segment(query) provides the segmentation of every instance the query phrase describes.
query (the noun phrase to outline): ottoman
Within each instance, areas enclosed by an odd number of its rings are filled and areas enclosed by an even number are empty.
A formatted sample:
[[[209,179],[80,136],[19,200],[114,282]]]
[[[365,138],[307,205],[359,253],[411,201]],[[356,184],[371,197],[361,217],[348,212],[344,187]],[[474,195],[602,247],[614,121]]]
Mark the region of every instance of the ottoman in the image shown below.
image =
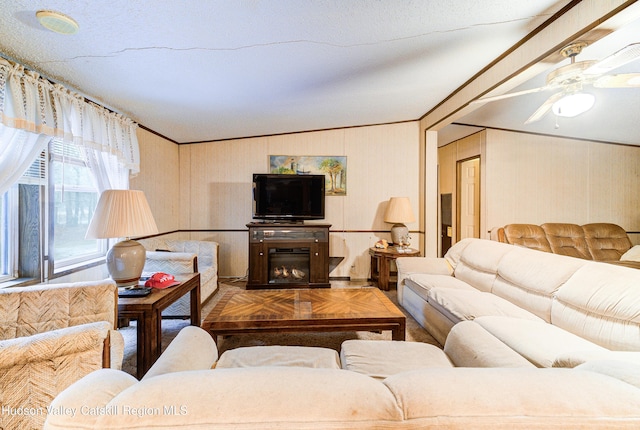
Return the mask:
[[[328,348],[314,347],[290,346],[253,346],[251,347],[242,347],[226,351],[221,355],[215,366],[217,368],[257,367],[266,366],[286,366],[301,367],[322,368],[341,369],[340,359],[337,351]]]
[[[418,342],[391,341],[377,340],[348,340],[342,343],[340,357],[343,369],[364,374],[377,379],[383,379],[395,374],[407,371],[426,368],[449,368],[454,367],[445,352],[434,345]]]

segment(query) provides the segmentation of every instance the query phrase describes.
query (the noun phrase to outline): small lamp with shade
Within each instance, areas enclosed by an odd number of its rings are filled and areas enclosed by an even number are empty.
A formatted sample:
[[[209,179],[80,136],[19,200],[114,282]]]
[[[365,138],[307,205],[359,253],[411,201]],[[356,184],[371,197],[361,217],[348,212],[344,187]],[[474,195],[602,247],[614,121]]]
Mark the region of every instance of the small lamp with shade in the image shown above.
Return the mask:
[[[387,206],[384,216],[384,220],[385,222],[394,224],[391,229],[391,239],[394,244],[401,247],[408,246],[409,231],[407,226],[403,223],[414,222],[415,218],[412,210],[410,201],[408,197],[391,197]]]
[[[143,270],[146,258],[146,252],[144,246],[129,237],[154,234],[158,233],[158,229],[143,191],[136,190],[105,190],[101,195],[86,234],[86,239],[125,238],[114,245],[108,252],[106,258],[107,267],[111,277],[119,287],[137,287]]]

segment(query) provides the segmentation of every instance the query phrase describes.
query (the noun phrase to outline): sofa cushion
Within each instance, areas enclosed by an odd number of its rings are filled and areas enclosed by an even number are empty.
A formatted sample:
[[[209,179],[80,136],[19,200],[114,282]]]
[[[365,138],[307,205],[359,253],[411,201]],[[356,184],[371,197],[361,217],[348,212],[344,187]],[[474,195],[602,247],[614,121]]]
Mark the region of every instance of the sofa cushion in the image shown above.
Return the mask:
[[[553,295],[569,278],[580,267],[589,262],[584,260],[537,251],[525,248],[513,247],[512,251],[504,255],[498,267],[498,276],[495,281],[492,292],[497,295],[533,313],[549,323],[551,319],[551,308]]]
[[[589,361],[577,367],[577,369],[582,370],[600,373],[615,378],[639,388],[640,388],[640,363],[627,361],[615,360],[592,360],[594,361]]]
[[[227,368],[273,366],[286,366],[320,368],[328,368],[341,369],[340,358],[337,351],[328,348],[314,347],[271,345],[273,346],[258,346],[235,348],[224,352],[216,364],[216,369]]]
[[[546,223],[541,225],[546,234],[547,239],[549,242],[553,253],[590,260],[593,259],[589,251],[582,227],[576,224],[562,223]]]
[[[384,379],[394,374],[417,369],[432,367],[453,367],[452,363],[442,349],[430,344],[418,342],[390,341],[377,340],[356,340],[348,340],[342,343],[340,355],[343,369],[364,374],[377,379]]]
[[[551,252],[551,247],[547,239],[544,231],[540,226],[531,224],[511,224],[504,227],[504,235],[506,242],[512,244],[545,252]]]
[[[609,223],[591,223],[582,226],[587,244],[593,260],[598,261],[613,261],[620,260],[622,255],[631,247],[631,242],[625,230],[618,225]]]
[[[496,316],[478,317],[474,321],[479,325],[508,346],[538,367],[552,367],[557,357],[565,354],[590,352],[603,352],[607,350],[584,339],[543,321],[536,321],[514,318]]]
[[[456,367],[499,367],[503,368],[514,367],[535,367],[534,365],[479,325],[473,321],[462,321],[452,327],[447,337],[444,347],[444,351]]]
[[[503,243],[486,240],[474,240],[469,242],[462,252],[459,262],[455,269],[455,277],[471,285],[480,291],[491,292],[497,273],[499,263],[504,256],[513,249],[513,247]]]
[[[539,317],[511,303],[504,299],[493,294],[484,292],[445,288],[434,288],[427,293],[428,300],[431,305],[453,322],[457,322],[467,320],[473,320],[481,316],[494,315],[507,316],[532,320],[537,321],[542,321]]]
[[[584,428],[632,427],[640,424],[640,390],[625,382],[600,374],[572,369],[549,369],[454,368],[450,369],[425,369],[393,375],[384,381],[402,406],[406,419],[411,420],[414,428],[473,428],[477,429]]]
[[[557,292],[552,307],[552,323],[557,326],[597,344],[612,350],[640,351],[640,270],[604,263],[590,262],[578,270]]]
[[[255,367],[182,372],[166,374],[143,381],[122,392],[111,401],[109,405],[118,410],[160,411],[134,416],[122,414],[100,416],[95,428],[132,428],[132,419],[136,428],[164,428],[168,429],[225,428],[260,429],[291,428],[369,428],[386,422],[390,428],[392,423],[402,419],[402,412],[391,392],[380,382],[358,373],[332,369],[315,369],[296,367]],[[176,414],[165,413],[167,406],[177,406]],[[180,405],[186,406],[186,411],[180,409]],[[99,384],[94,389],[99,390]]]

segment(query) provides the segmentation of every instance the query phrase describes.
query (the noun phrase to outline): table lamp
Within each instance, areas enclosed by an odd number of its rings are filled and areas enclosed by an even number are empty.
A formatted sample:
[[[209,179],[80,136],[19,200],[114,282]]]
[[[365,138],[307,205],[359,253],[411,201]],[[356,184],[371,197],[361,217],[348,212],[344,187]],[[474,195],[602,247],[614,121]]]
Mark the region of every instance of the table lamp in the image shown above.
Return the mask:
[[[115,244],[108,252],[106,258],[107,267],[111,277],[119,287],[137,286],[144,267],[146,256],[145,248],[139,243],[128,238],[133,237],[158,233],[157,226],[143,192],[138,190],[106,190],[101,195],[87,231],[85,238],[90,239],[117,238],[126,238]]]
[[[410,201],[408,197],[392,197],[389,201],[384,216],[384,220],[385,222],[394,224],[391,229],[391,239],[394,245],[408,245],[408,229],[404,223],[409,222],[414,222],[415,218],[411,206]]]

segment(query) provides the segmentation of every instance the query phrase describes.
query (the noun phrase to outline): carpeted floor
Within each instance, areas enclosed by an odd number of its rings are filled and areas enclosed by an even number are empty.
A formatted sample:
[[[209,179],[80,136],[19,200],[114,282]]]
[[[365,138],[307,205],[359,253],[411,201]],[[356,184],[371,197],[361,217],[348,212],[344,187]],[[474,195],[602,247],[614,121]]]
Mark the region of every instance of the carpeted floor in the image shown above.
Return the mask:
[[[391,331],[385,331],[381,333],[357,331],[353,332],[315,333],[257,334],[235,335],[224,338],[218,346],[220,355],[226,350],[244,346],[277,345],[321,346],[339,350],[343,341],[350,339],[374,339],[391,340]],[[136,324],[133,320],[130,326],[120,329],[125,341],[125,350],[123,366],[123,370],[135,376],[136,372]],[[406,341],[424,342],[440,346],[402,307],[398,306],[406,314]],[[218,292],[202,307],[202,319],[210,312],[226,291],[235,289],[244,290],[244,281],[236,282],[224,279],[220,283]],[[184,326],[189,325],[189,319],[164,319],[162,323],[162,342],[163,350]],[[359,287],[372,284],[366,281],[359,282],[345,281],[332,281],[332,288],[342,288]],[[395,288],[384,292],[394,304],[398,305]]]

